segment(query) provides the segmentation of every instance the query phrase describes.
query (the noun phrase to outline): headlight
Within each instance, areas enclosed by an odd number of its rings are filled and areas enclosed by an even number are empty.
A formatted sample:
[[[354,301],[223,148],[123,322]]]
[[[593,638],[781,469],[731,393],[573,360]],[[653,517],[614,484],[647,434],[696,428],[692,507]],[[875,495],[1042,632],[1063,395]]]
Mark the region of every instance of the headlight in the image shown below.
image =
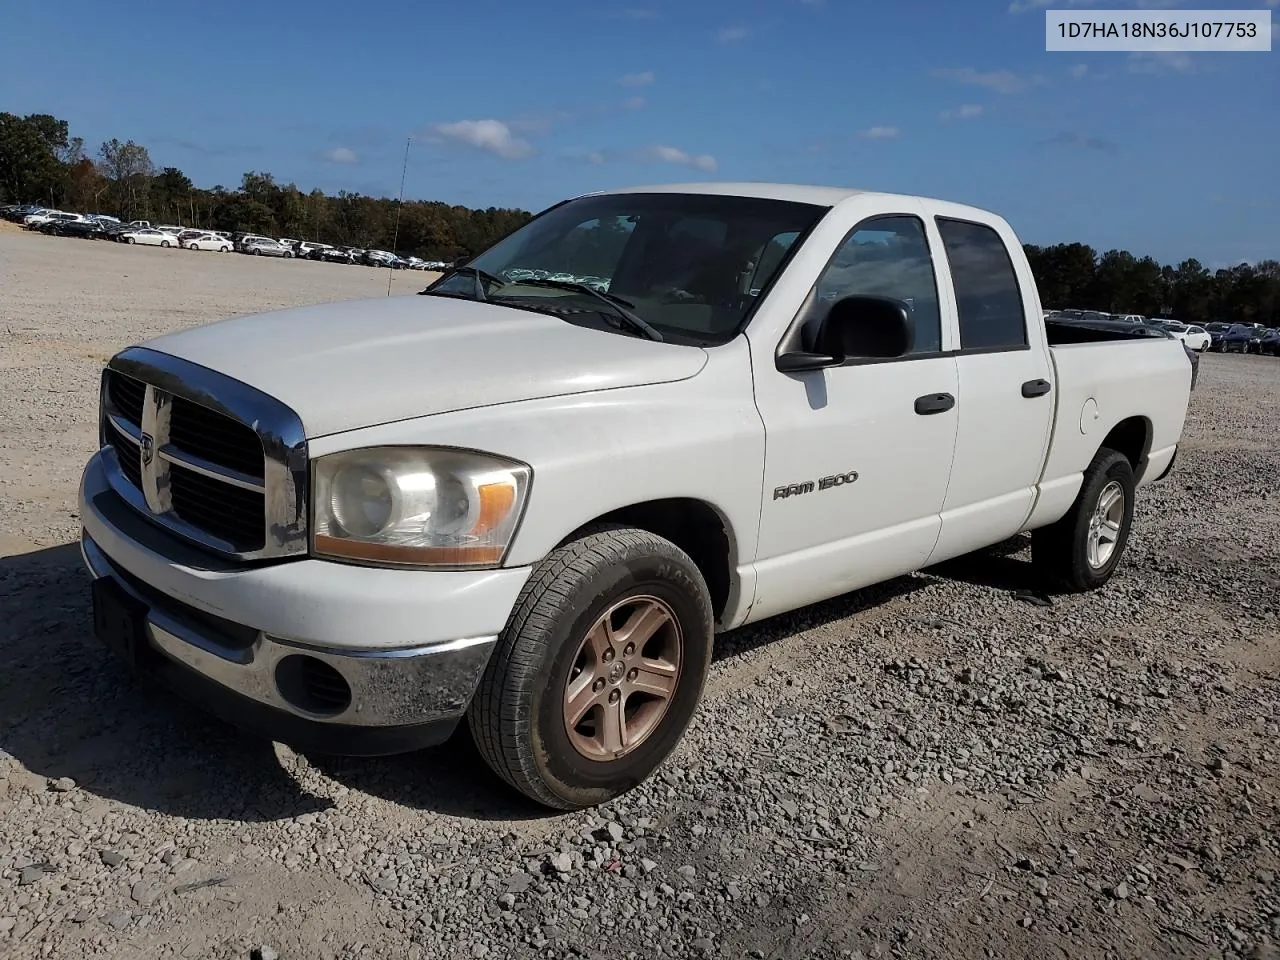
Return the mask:
[[[501,563],[521,515],[532,475],[529,466],[480,453],[441,448],[377,447],[337,453],[317,458],[313,465],[313,553],[320,556],[379,564],[455,568],[496,567]]]

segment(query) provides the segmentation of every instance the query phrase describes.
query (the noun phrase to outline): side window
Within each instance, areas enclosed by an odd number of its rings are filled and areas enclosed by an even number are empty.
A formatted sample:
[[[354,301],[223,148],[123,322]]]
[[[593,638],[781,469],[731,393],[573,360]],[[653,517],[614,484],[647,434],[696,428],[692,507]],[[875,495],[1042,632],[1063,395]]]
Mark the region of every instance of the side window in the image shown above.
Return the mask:
[[[916,326],[912,354],[938,352],[941,348],[941,328],[937,289],[928,245],[922,222],[915,217],[903,215],[882,217],[868,221],[856,229],[844,242],[817,282],[818,301],[829,303],[850,295],[868,295],[890,297],[904,301]]]
[[[956,296],[962,349],[1017,348],[1027,346],[1026,319],[1019,287],[1011,259],[1003,241],[995,230],[983,224],[939,218],[937,222],[950,267]]]
[[[748,291],[750,296],[758,296],[761,288],[777,271],[783,259],[799,237],[799,233],[795,231],[788,231],[774,236],[757,253]]]

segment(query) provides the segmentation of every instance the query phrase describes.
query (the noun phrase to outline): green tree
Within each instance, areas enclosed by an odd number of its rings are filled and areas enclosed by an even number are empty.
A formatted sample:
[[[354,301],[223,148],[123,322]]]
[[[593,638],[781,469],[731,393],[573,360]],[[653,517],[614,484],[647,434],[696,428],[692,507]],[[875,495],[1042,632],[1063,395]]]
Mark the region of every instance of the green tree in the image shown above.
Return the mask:
[[[64,178],[65,166],[58,153],[69,146],[67,122],[45,114],[32,114],[22,117],[9,113],[0,113],[0,198],[7,201],[55,204]]]
[[[114,138],[103,143],[100,148],[100,171],[109,183],[108,194],[114,211],[121,219],[128,220],[149,212],[148,205],[151,180],[154,174],[154,168],[147,149],[130,140],[123,143]]]

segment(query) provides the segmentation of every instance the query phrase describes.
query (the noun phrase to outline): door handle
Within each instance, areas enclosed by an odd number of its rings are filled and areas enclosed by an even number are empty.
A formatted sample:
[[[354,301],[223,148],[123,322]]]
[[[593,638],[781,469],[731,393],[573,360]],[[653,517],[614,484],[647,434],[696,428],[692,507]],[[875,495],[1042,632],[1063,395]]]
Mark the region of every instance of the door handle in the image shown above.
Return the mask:
[[[921,415],[929,415],[944,412],[955,406],[955,397],[948,393],[938,393],[923,396],[916,399],[914,405],[915,413]]]
[[[1021,386],[1021,395],[1025,398],[1032,398],[1042,396],[1050,392],[1052,388],[1050,382],[1044,379],[1035,379],[1024,382]]]

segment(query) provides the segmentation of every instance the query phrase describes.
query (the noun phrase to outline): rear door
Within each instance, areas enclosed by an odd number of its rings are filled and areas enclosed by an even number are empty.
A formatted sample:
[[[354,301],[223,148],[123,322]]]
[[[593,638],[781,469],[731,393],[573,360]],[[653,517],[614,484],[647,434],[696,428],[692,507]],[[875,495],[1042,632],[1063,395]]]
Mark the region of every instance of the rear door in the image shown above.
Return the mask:
[[[959,416],[953,464],[942,513],[942,530],[929,562],[933,563],[1005,540],[1018,532],[1030,515],[1045,462],[1055,407],[1055,377],[1035,282],[1015,234],[1002,219],[964,208],[949,211],[946,204],[936,204],[930,224],[948,263],[949,289],[944,296],[958,321]]]

